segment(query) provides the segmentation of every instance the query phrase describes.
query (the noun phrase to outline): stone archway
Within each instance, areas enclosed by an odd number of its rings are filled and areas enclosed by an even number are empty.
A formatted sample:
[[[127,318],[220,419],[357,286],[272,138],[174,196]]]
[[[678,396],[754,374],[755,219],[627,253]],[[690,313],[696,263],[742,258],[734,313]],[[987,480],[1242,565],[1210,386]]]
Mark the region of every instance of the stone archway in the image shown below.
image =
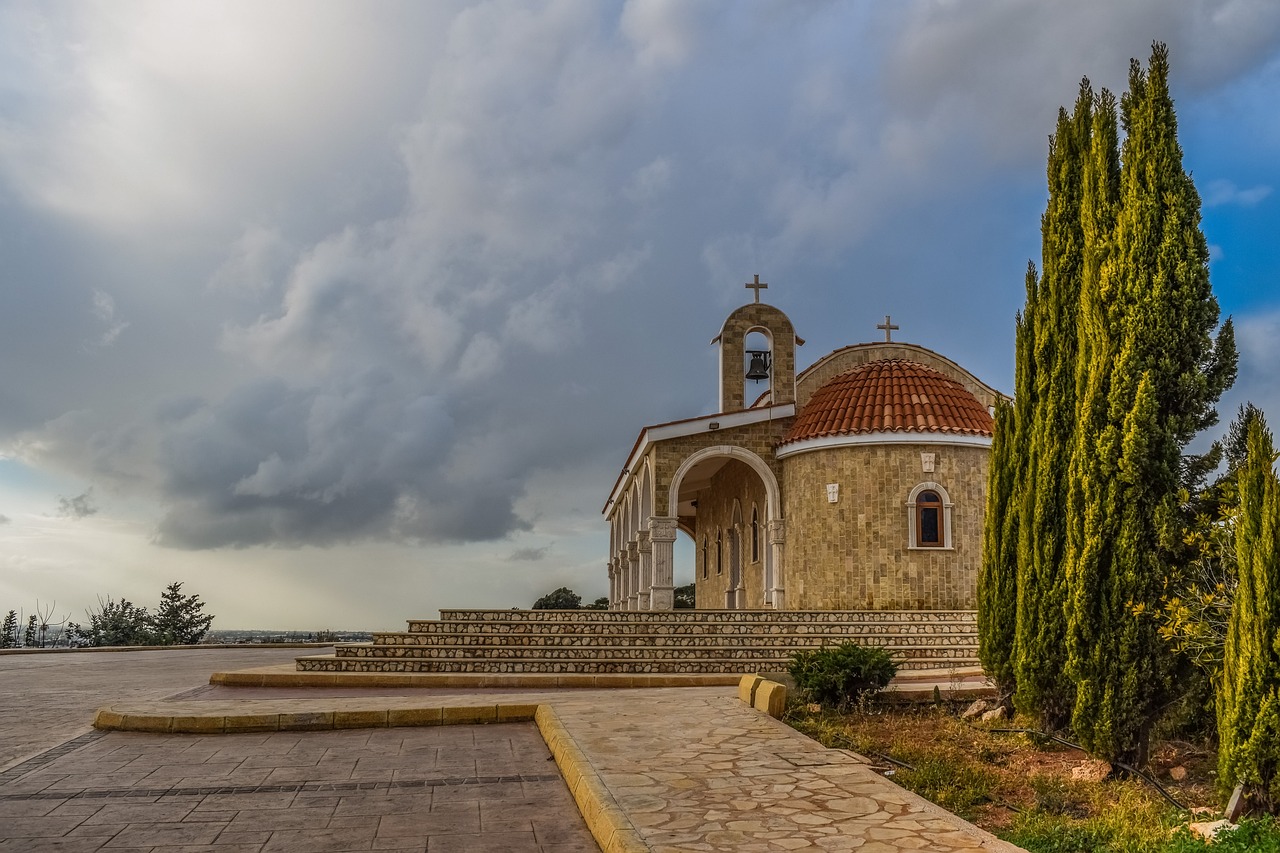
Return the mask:
[[[672,476],[669,487],[667,505],[672,517],[651,519],[651,524],[660,521],[674,525],[678,514],[682,516],[688,511],[689,496],[681,491],[689,480],[697,481],[705,472],[730,461],[737,461],[749,468],[763,486],[765,517],[762,531],[766,538],[761,571],[746,572],[743,563],[743,519],[740,505],[734,521],[723,524],[728,552],[725,556],[730,575],[723,606],[731,609],[752,606],[785,610],[785,582],[784,559],[785,525],[782,517],[781,498],[776,476],[767,463],[751,450],[735,445],[717,445],[698,450],[683,459]],[[657,537],[652,537],[655,570],[659,562],[659,543]],[[754,578],[762,587],[748,595],[747,581]],[[709,606],[719,607],[719,593],[712,593],[717,603]],[[683,501],[687,507],[678,510]]]

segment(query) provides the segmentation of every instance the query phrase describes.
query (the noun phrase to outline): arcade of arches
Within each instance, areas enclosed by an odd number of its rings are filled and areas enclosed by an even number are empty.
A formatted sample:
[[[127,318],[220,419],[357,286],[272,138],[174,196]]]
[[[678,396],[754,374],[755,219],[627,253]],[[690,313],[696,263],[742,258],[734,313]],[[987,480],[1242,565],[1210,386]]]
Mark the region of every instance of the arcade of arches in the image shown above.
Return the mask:
[[[801,343],[784,312],[758,300],[732,312],[713,342],[720,348],[720,412],[643,428],[603,511],[610,525],[610,609],[665,610],[673,607],[674,541],[681,530],[693,540],[696,607],[703,609],[853,610],[858,609],[971,609],[975,604],[988,459],[993,427],[991,410],[1000,395],[954,362],[921,346],[888,340],[894,326],[884,319],[885,342],[855,344],[830,353],[797,374],[796,349]],[[745,373],[764,360],[768,388],[748,404]],[[747,352],[747,338],[766,341],[767,351]]]

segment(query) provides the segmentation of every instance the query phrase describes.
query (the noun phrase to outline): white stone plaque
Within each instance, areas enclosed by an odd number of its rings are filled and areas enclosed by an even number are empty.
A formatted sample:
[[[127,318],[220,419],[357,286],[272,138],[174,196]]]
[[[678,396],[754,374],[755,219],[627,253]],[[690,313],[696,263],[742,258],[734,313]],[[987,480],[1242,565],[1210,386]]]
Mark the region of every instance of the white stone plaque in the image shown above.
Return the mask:
[[[931,452],[922,452],[921,457],[922,471],[926,473],[932,473],[935,469],[935,454]]]
[[[827,484],[826,488],[827,492],[827,498],[830,503],[834,503],[838,502],[839,490],[839,484],[833,484]]]

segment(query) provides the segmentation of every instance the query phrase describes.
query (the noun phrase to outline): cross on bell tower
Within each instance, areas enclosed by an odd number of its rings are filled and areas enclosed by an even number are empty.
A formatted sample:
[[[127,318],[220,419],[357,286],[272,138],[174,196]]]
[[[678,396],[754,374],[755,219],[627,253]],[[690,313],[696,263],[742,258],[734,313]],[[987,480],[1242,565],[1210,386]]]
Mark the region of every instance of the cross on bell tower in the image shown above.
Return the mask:
[[[876,328],[885,331],[885,342],[891,342],[891,335],[892,331],[899,330],[899,326],[891,323],[890,315],[886,315],[884,323],[878,324]]]
[[[769,288],[767,282],[761,282],[758,274],[754,274],[754,282],[746,283],[745,288],[754,290],[755,298],[755,303],[760,303],[760,290]]]

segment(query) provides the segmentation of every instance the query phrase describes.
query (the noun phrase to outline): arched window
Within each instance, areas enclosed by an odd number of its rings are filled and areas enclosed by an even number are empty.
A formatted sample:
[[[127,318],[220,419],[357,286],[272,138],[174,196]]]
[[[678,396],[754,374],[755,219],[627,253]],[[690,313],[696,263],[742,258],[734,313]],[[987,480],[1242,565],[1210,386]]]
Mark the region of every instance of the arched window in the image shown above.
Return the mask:
[[[952,504],[946,491],[938,483],[921,483],[913,489],[907,502],[908,518],[908,548],[933,548],[948,549],[952,548],[951,526]]]
[[[718,530],[716,544],[716,575],[722,574],[723,568],[723,532]]]
[[[927,490],[922,492],[917,496],[916,507],[916,514],[917,546],[922,547],[943,547],[942,526],[942,500],[935,491]]]
[[[751,563],[757,563],[760,559],[760,533],[758,508],[753,505],[751,517]]]
[[[708,576],[709,570],[708,556],[708,537],[704,534],[702,538],[701,550],[702,576],[705,580]]]

